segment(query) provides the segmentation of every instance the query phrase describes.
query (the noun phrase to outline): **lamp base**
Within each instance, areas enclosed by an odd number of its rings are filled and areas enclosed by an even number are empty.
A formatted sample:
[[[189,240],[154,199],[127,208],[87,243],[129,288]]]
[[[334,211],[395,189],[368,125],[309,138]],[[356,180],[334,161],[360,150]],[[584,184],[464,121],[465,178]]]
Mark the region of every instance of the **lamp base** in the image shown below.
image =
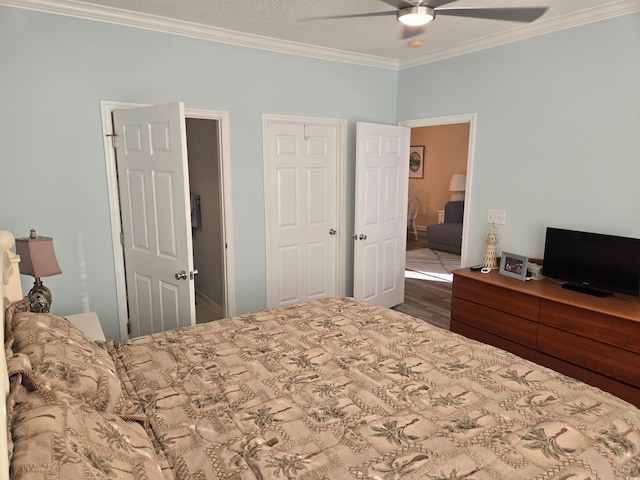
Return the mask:
[[[52,296],[50,290],[42,284],[40,278],[36,277],[34,285],[28,294],[30,305],[30,311],[38,313],[49,313],[52,301]]]

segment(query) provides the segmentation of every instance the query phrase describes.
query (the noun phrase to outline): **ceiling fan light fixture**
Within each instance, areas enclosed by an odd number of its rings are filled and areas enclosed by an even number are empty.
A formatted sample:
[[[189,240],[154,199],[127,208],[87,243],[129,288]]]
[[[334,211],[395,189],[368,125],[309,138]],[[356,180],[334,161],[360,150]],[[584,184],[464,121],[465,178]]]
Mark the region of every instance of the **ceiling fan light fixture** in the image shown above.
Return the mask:
[[[415,6],[413,7],[408,7],[399,9],[397,15],[398,20],[402,23],[408,26],[422,26],[432,21],[435,17],[435,12],[433,8],[425,6]]]

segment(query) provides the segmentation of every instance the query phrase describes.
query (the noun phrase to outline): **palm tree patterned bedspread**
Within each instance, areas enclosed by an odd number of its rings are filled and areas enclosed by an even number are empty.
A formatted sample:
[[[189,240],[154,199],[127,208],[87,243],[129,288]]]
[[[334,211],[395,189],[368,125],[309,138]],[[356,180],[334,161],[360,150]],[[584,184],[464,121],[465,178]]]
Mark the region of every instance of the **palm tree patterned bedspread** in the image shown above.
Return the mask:
[[[147,416],[154,436],[178,479],[467,479],[536,479],[607,480],[640,477],[640,411],[631,405],[597,389],[493,347],[432,326],[410,316],[349,298],[331,298],[283,307],[107,345],[130,397]]]

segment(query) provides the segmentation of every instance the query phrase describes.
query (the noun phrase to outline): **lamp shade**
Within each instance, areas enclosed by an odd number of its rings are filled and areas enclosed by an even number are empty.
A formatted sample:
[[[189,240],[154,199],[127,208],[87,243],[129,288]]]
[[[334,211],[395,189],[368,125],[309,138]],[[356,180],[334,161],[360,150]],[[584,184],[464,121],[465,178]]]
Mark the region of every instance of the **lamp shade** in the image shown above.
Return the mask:
[[[466,174],[462,173],[463,174],[454,174],[451,179],[449,190],[455,192],[461,192],[465,191],[466,187]]]
[[[54,250],[53,241],[51,237],[36,236],[33,230],[32,236],[28,238],[18,238],[15,240],[16,246],[16,252],[20,257],[20,273],[32,276],[37,278],[57,275],[62,273],[57,261]]]

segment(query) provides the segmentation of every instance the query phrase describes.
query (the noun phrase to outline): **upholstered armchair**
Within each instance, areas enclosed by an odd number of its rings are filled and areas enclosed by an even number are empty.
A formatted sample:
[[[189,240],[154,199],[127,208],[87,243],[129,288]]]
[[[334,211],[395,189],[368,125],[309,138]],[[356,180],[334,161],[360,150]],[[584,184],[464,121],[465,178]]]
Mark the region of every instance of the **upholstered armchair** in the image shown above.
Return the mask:
[[[426,230],[427,234],[427,246],[432,249],[461,255],[462,233],[464,205],[464,201],[450,201],[445,204],[444,223],[428,225]]]

